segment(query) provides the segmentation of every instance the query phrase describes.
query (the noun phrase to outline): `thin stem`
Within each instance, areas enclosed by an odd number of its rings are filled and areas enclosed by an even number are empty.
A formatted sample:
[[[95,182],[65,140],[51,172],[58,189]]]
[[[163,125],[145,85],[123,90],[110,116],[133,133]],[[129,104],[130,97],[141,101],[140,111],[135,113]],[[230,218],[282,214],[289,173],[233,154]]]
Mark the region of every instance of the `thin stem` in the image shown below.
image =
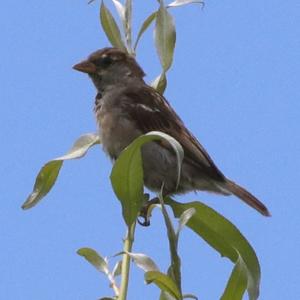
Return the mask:
[[[120,294],[118,300],[126,300],[127,296],[128,286],[129,281],[130,261],[130,256],[126,253],[131,252],[134,239],[135,227],[136,223],[134,222],[127,230],[127,234],[125,239],[124,242],[123,253],[124,251],[122,263],[121,280]]]
[[[178,239],[177,239],[175,231],[170,218],[164,204],[163,196],[160,193],[159,197],[165,222],[167,228],[167,232],[169,244],[170,253],[171,257],[171,267],[170,269],[172,273],[172,276],[176,283],[178,288],[180,291],[180,293],[182,293],[181,286],[181,261],[177,251],[178,245]]]

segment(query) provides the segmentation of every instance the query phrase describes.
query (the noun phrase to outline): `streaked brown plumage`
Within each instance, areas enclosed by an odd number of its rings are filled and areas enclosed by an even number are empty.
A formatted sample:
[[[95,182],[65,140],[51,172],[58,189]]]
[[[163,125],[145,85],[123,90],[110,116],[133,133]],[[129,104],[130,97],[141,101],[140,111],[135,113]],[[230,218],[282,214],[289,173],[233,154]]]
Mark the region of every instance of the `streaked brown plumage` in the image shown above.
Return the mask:
[[[103,148],[112,159],[116,159],[123,149],[140,135],[152,131],[160,131],[168,134],[175,138],[182,146],[184,150],[184,156],[180,184],[176,190],[176,157],[168,145],[162,142],[152,142],[144,145],[142,150],[145,185],[151,190],[158,191],[164,182],[164,193],[169,194],[177,194],[200,190],[226,195],[234,194],[242,200],[265,216],[270,215],[266,206],[245,189],[225,177],[216,166],[204,148],[190,132],[165,98],[144,82],[143,78],[145,74],[132,56],[116,48],[105,48],[90,55],[88,59],[74,66],[74,69],[88,74],[91,78],[98,91],[95,104],[96,117],[99,124]]]

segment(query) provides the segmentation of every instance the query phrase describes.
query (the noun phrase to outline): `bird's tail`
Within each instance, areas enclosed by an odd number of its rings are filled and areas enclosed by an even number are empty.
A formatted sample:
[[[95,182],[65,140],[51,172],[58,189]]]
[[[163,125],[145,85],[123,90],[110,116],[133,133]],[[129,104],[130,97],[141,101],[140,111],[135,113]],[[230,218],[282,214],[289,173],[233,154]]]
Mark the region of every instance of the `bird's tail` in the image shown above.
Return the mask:
[[[271,216],[266,206],[254,196],[249,192],[245,189],[232,181],[228,179],[226,181],[225,188],[230,192],[239,198],[247,204],[255,209],[263,215],[266,216]]]

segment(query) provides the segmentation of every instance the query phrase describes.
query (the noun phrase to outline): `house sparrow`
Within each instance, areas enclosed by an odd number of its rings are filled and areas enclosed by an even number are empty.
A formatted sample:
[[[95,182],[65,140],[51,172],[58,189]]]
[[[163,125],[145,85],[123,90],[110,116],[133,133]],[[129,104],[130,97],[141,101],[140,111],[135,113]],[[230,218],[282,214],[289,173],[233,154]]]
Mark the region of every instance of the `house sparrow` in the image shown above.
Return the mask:
[[[161,141],[147,143],[142,148],[142,154],[144,174],[144,185],[152,191],[159,191],[164,183],[164,195],[180,194],[198,190],[211,192],[224,195],[235,195],[265,216],[271,216],[265,205],[245,189],[224,176],[203,147],[185,126],[183,122],[163,96],[143,81],[145,74],[136,61],[134,57],[116,48],[104,48],[93,53],[85,60],[73,66],[74,69],[88,74],[98,91],[95,102],[95,112],[97,121],[99,125],[102,144],[105,151],[113,160],[117,159],[121,152],[137,137],[150,131],[161,131],[175,138],[182,145],[184,152],[180,181],[177,187],[177,162],[175,154],[168,144]]]

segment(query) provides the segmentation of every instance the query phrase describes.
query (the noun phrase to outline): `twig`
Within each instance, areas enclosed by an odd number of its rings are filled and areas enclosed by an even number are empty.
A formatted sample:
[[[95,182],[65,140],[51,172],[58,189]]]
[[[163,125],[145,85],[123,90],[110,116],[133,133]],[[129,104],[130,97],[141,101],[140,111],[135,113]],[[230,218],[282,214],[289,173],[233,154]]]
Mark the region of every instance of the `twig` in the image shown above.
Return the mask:
[[[129,279],[130,263],[131,257],[126,253],[131,252],[134,239],[135,227],[136,223],[135,222],[130,226],[128,228],[126,237],[124,241],[124,244],[123,253],[124,251],[122,263],[121,280],[120,294],[118,300],[126,300],[127,296],[128,287]]]

